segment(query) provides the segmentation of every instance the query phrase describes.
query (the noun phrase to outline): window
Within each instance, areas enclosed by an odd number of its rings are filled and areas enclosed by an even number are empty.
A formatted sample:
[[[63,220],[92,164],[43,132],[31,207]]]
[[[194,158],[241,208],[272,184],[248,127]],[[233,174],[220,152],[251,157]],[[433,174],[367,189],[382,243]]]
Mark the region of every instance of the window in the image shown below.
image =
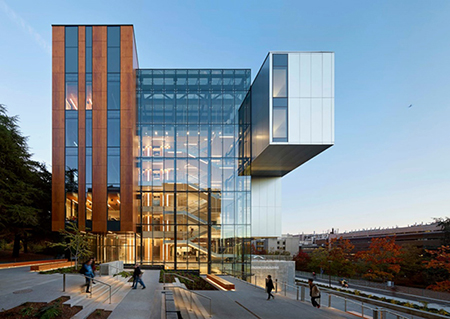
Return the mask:
[[[278,99],[274,99],[273,104],[273,142],[287,142],[287,138],[288,130],[287,123],[288,119],[287,112],[287,98],[280,98]]]
[[[108,147],[120,147],[120,111],[108,111],[107,116],[107,143]]]
[[[272,140],[275,142],[288,142],[288,66],[288,54],[273,54],[273,78],[272,76],[273,83],[273,105],[272,128]]]

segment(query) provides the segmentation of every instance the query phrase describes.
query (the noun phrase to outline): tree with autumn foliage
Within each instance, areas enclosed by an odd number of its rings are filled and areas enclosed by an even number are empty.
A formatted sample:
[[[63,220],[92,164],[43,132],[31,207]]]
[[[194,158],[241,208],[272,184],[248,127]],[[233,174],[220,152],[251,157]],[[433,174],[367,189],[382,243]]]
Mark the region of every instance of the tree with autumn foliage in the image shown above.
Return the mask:
[[[450,280],[448,279],[450,274],[450,246],[441,246],[438,250],[434,251],[426,250],[433,258],[429,261],[424,262],[426,268],[429,269],[433,268],[439,270],[446,271],[445,280],[437,281],[433,284],[426,288],[438,291],[450,292]]]
[[[329,248],[330,246],[329,253],[330,268],[331,273],[338,276],[342,276],[347,277],[352,276],[355,272],[355,268],[352,261],[353,258],[352,253],[354,246],[349,239],[345,239],[341,236],[342,237],[330,239]]]
[[[293,261],[295,261],[295,269],[298,270],[307,271],[309,270],[308,267],[311,260],[311,257],[306,253],[301,250],[293,257]]]
[[[402,259],[401,256],[401,247],[395,243],[395,237],[393,238],[372,238],[368,251],[362,251],[357,253],[356,258],[360,260],[363,264],[365,272],[363,277],[373,280],[392,280],[400,271],[401,267],[400,263]]]

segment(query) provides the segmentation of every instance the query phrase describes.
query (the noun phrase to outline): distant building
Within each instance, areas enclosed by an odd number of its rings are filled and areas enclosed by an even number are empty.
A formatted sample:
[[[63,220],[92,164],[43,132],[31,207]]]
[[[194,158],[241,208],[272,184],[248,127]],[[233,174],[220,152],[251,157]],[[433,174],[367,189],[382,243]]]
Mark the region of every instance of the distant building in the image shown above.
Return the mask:
[[[342,233],[330,234],[330,239],[339,238],[341,237],[349,240],[355,246],[354,251],[362,251],[368,249],[373,238],[378,238],[395,237],[396,244],[403,246],[414,246],[421,249],[436,249],[442,245],[444,237],[444,233],[436,222],[430,224],[423,224],[404,227],[400,227],[381,229],[367,229]]]

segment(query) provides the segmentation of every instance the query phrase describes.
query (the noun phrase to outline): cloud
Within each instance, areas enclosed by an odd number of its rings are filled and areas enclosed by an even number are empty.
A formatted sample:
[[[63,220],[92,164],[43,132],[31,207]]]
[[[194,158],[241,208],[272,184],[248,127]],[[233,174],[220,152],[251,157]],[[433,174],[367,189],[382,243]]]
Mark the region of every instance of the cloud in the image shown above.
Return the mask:
[[[2,0],[0,0],[0,7],[12,21],[16,24],[21,27],[22,30],[30,35],[33,39],[47,54],[51,54],[51,47],[47,41],[29,24],[13,10]]]

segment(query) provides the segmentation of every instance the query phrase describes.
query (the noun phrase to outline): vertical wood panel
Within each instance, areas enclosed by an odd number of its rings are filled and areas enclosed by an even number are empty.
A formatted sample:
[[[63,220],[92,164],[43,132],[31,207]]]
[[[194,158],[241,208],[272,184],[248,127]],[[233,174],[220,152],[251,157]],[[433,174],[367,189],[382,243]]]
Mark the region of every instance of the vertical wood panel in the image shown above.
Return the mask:
[[[106,112],[107,108],[107,98],[106,94],[107,90],[107,26],[93,26],[93,107],[93,152],[92,156],[93,160],[93,199],[92,232],[106,233],[107,229],[107,134],[107,116]]]
[[[78,31],[78,99],[79,103],[78,110],[79,113],[78,120],[78,174],[79,181],[78,196],[78,226],[80,230],[85,230],[86,194],[86,147],[85,138],[86,134],[85,129],[85,75],[85,55],[85,26],[79,26]]]
[[[133,146],[135,131],[135,120],[136,104],[135,79],[133,69],[133,44],[134,38],[132,26],[121,26],[121,82],[120,86],[121,90],[121,113],[120,129],[121,147],[120,151],[121,165],[121,231],[136,231],[136,225],[135,202],[134,197],[135,193],[134,180],[134,171]]]
[[[63,26],[53,26],[52,29],[52,115],[52,122],[53,126],[52,131],[52,231],[58,231],[64,228],[65,218],[64,204],[65,200],[64,155],[64,129],[65,125],[64,120],[64,55],[64,37],[65,31]]]

